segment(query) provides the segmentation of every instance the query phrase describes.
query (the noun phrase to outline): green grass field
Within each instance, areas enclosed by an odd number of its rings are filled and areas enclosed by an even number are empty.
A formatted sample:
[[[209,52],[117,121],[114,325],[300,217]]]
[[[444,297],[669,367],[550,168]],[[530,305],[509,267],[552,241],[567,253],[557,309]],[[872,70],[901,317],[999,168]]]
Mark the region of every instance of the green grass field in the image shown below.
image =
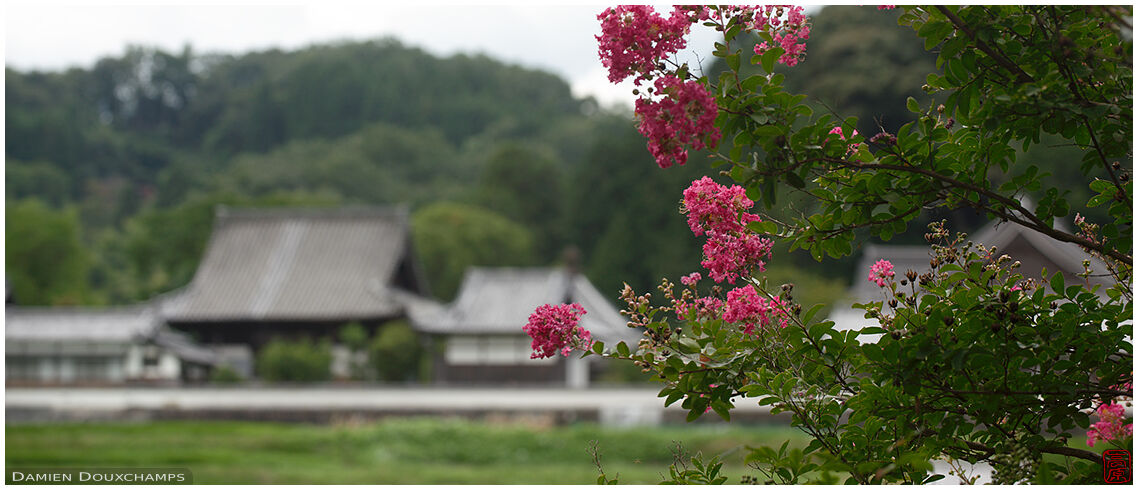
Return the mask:
[[[619,475],[621,483],[658,483],[667,473],[676,441],[689,453],[723,454],[730,483],[739,483],[739,477],[749,471],[742,463],[745,445],[777,445],[786,440],[803,447],[807,441],[803,434],[783,426],[701,425],[614,429],[588,424],[554,427],[480,423],[453,419],[409,418],[359,425],[313,425],[249,422],[193,421],[138,423],[99,423],[36,425],[14,425],[6,428],[6,462],[8,467],[187,467],[193,474],[195,483],[281,484],[595,484],[597,472],[588,449],[594,439],[598,444],[607,476]]]

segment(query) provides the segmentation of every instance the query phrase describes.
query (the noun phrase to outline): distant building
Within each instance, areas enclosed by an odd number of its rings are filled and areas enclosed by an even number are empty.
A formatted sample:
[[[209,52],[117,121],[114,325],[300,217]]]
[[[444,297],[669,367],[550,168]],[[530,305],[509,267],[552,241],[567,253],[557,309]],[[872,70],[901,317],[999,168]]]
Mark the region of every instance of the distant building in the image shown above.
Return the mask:
[[[6,363],[6,382],[10,385],[98,385],[132,383],[171,383],[204,381],[217,360],[213,352],[198,345],[184,335],[170,330],[163,325],[154,307],[144,305],[135,307],[97,308],[48,308],[8,307],[5,315]]]
[[[468,270],[457,300],[448,306],[430,299],[412,251],[407,209],[366,207],[327,209],[220,209],[198,270],[188,286],[154,299],[148,306],[104,309],[8,308],[7,361],[9,382],[42,384],[63,383],[112,384],[151,381],[171,382],[205,380],[212,368],[225,366],[245,378],[254,377],[256,354],[273,339],[311,340],[337,338],[343,325],[357,322],[373,337],[384,323],[408,318],[431,356],[435,383],[554,383],[583,388],[599,366],[595,358],[530,360],[531,340],[521,329],[537,306],[548,303],[578,302],[588,311],[581,323],[599,340],[611,345],[624,339],[633,348],[641,332],[627,328],[625,320],[584,276],[553,268],[473,268]],[[334,344],[332,368],[334,377],[347,377],[350,360],[358,364],[360,355]]]
[[[967,239],[986,248],[996,247],[996,256],[1006,254],[1014,261],[1020,261],[1022,266],[1016,270],[1026,278],[1034,278],[1040,282],[1042,270],[1046,269],[1048,276],[1061,271],[1067,285],[1089,282],[1091,286],[1102,285],[1098,294],[1106,295],[1102,292],[1110,282],[1104,275],[1107,269],[1103,262],[1087,253],[1075,244],[1058,241],[1039,232],[1013,222],[994,221],[971,236]],[[870,268],[875,262],[882,259],[889,260],[893,265],[899,281],[909,269],[921,274],[930,272],[931,248],[926,245],[890,245],[866,244],[853,279],[850,294],[853,303],[862,303],[886,300],[881,288],[867,280]],[[834,309],[830,316],[838,330],[847,330],[880,325],[876,320],[864,318],[864,311],[847,307]],[[1086,280],[1076,274],[1083,272],[1083,260],[1088,260],[1095,274]],[[860,338],[864,341],[881,337],[868,335]]]
[[[357,321],[372,333],[381,323],[406,316],[405,298],[427,294],[410,246],[408,217],[406,208],[266,209],[230,209],[222,207],[217,212],[213,232],[199,267],[190,284],[163,301],[162,316],[171,327],[190,333],[204,343],[236,350],[246,346],[256,352],[273,338],[335,338],[340,326]]]
[[[434,348],[433,373],[436,383],[562,383],[575,388],[588,386],[590,376],[590,366],[597,357],[579,359],[579,353],[547,359],[531,359],[531,339],[521,330],[538,305],[579,302],[587,312],[582,318],[582,326],[591,332],[594,339],[603,341],[610,346],[622,340],[634,348],[641,332],[629,328],[619,313],[585,277],[559,268],[474,268],[468,269],[455,302],[445,307],[412,309],[412,320],[417,330],[429,335]]]

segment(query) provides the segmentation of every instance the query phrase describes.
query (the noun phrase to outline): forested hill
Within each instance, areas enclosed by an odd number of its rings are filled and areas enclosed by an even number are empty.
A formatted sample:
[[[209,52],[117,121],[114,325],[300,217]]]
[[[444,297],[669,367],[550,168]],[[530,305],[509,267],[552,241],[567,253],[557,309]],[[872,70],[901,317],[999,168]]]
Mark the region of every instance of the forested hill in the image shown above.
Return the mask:
[[[331,139],[346,136],[370,124],[385,123],[408,130],[437,130],[450,145],[459,146],[472,137],[492,131],[499,137],[532,138],[553,120],[581,113],[582,102],[572,97],[568,84],[551,74],[505,65],[484,57],[455,56],[441,59],[391,40],[318,46],[292,52],[275,50],[239,55],[195,55],[189,48],[178,54],[142,47],[131,48],[121,57],[103,59],[90,69],[74,69],[65,73],[22,73],[6,69],[7,157],[25,161],[48,160],[69,175],[79,178],[121,176],[138,183],[156,183],[157,175],[187,151],[215,160],[243,152],[265,152],[294,140]]]
[[[444,299],[454,293],[466,265],[538,265],[556,261],[568,245],[577,245],[605,290],[615,291],[623,278],[646,287],[662,273],[678,273],[698,266],[698,251],[674,211],[679,192],[701,168],[658,174],[628,116],[600,113],[592,100],[574,99],[567,83],[553,74],[501,63],[483,56],[438,57],[392,40],[311,46],[297,51],[274,50],[235,55],[198,54],[187,48],[178,54],[139,46],[87,68],[45,73],[6,69],[6,180],[8,277],[18,302],[26,304],[122,303],[143,300],[189,282],[208,236],[214,206],[332,205],[409,203],[415,213],[415,235],[435,293]],[[627,246],[629,232],[645,229],[632,243],[661,243],[657,258],[640,259]],[[596,187],[617,165],[629,167],[615,174],[631,181]],[[626,185],[652,185],[651,192],[630,198]],[[670,220],[668,227],[628,225],[640,219],[653,223]]]

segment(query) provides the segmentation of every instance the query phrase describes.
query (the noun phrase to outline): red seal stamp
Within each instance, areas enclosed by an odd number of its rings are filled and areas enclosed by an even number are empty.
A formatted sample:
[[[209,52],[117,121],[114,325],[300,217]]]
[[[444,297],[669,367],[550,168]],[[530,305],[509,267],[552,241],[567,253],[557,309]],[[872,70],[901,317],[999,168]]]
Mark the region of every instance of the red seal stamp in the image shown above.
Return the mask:
[[[1103,478],[1105,483],[1112,484],[1128,484],[1132,482],[1132,465],[1130,452],[1122,449],[1107,449],[1102,452]]]

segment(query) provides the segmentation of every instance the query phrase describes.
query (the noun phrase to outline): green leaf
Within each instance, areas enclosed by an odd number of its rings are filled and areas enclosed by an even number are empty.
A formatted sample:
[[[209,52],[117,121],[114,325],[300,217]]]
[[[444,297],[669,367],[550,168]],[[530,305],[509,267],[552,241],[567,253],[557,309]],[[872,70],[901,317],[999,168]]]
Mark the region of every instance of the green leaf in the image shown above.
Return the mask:
[[[752,221],[746,226],[751,230],[763,234],[777,234],[777,224],[772,221]]]
[[[907,109],[911,112],[916,113],[920,113],[919,104],[915,98],[911,96],[907,98],[906,105]]]
[[[784,134],[784,130],[781,126],[773,125],[766,125],[756,128],[754,131],[755,136],[762,137],[771,137],[780,135]]]
[[[739,71],[740,63],[740,54],[730,54],[725,59],[729,67],[733,71]]]
[[[775,62],[782,53],[782,48],[771,48],[761,56],[761,64],[764,71],[769,74],[773,72],[773,67]]]
[[[689,337],[683,337],[676,341],[677,349],[684,353],[695,353],[700,351],[700,347],[698,343],[693,339]]]
[[[1052,277],[1050,281],[1050,285],[1052,290],[1061,295],[1065,290],[1065,281],[1062,272],[1056,272]]]
[[[813,317],[826,305],[820,304],[816,304],[808,309],[802,317],[802,322],[805,324],[809,324]]]
[[[796,173],[791,172],[784,174],[788,184],[798,189],[801,189],[805,187],[805,182]]]

